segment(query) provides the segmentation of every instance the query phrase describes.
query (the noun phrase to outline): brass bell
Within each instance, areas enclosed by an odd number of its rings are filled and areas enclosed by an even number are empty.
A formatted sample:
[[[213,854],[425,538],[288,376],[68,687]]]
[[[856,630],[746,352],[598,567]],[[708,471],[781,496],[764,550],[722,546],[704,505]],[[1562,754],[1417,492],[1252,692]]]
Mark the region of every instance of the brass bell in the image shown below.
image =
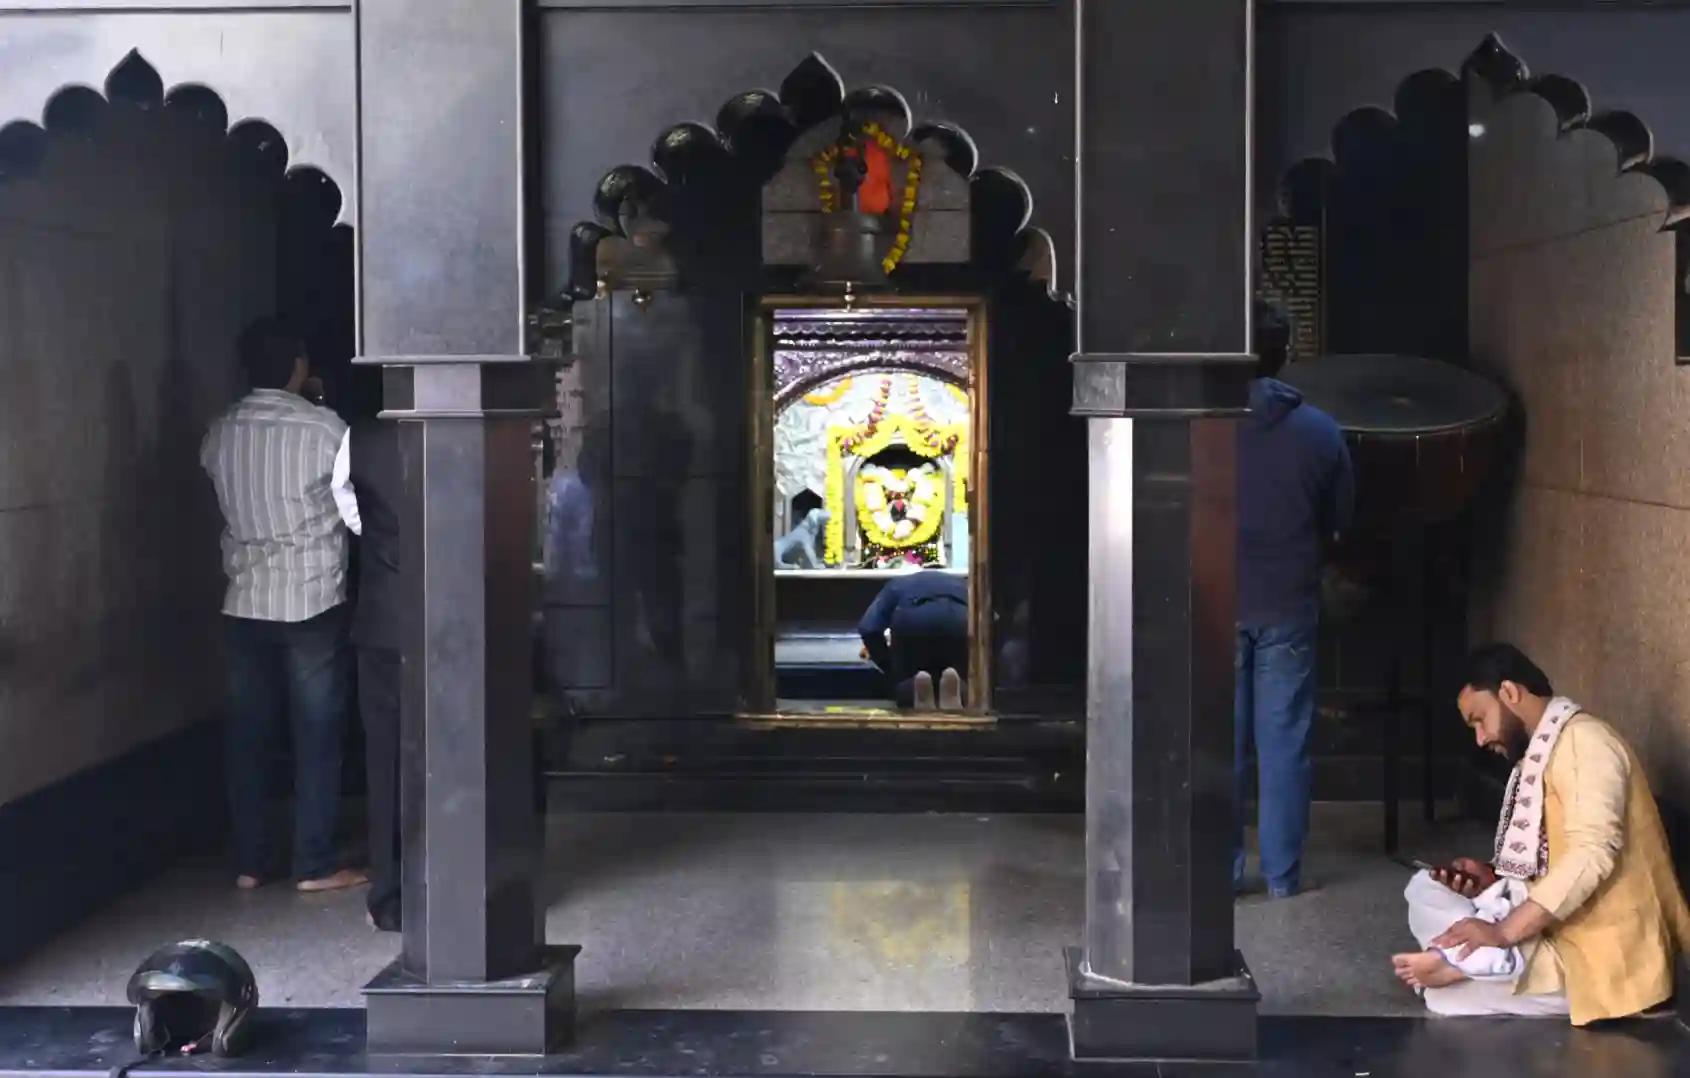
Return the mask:
[[[808,276],[810,285],[826,290],[842,289],[849,285],[856,289],[888,287],[890,283],[882,264],[884,240],[889,224],[886,217],[850,211],[823,213],[817,218],[815,241],[815,258]]]

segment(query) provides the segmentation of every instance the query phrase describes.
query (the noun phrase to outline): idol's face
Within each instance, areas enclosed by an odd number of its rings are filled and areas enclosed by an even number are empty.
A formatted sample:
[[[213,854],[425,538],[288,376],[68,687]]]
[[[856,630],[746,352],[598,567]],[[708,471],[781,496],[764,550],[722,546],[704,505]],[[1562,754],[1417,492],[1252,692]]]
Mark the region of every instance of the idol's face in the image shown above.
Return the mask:
[[[1512,763],[1519,763],[1529,743],[1530,734],[1516,708],[1523,691],[1512,682],[1505,681],[1496,691],[1465,686],[1458,697],[1457,706],[1466,724],[1473,733],[1477,745],[1502,757]]]

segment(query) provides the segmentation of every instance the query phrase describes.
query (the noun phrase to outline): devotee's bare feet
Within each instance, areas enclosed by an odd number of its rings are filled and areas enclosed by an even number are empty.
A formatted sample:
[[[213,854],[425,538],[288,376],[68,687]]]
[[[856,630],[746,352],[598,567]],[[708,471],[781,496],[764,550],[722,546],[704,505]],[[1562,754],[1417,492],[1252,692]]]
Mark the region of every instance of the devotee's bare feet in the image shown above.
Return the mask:
[[[963,683],[957,671],[952,668],[947,668],[942,671],[940,682],[939,705],[941,711],[960,711],[963,706]]]
[[[340,870],[327,877],[300,880],[296,885],[296,889],[303,893],[313,893],[340,890],[364,885],[368,883],[368,875],[363,871],[349,868]]]
[[[1439,951],[1431,950],[1394,955],[1392,959],[1395,975],[1407,985],[1414,989],[1447,987],[1466,979],[1465,974],[1448,962]]]
[[[254,890],[261,886],[263,881],[257,876],[242,874],[237,876],[235,883],[236,887],[241,890],[246,891]]]
[[[936,706],[933,679],[930,673],[922,671],[915,675],[913,683],[913,709],[920,712],[930,712],[936,710]]]

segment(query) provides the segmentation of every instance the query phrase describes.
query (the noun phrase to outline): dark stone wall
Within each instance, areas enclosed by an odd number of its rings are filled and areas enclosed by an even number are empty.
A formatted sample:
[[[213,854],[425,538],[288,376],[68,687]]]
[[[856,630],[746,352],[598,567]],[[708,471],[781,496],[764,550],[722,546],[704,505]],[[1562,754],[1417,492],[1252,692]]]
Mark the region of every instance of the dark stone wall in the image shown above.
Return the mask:
[[[0,806],[0,963],[15,961],[172,865],[179,856],[202,856],[218,848],[224,834],[225,802],[219,775],[222,765],[221,725],[202,721],[154,739]],[[198,776],[200,781],[164,781],[161,776]],[[113,956],[119,966],[141,955]]]
[[[1024,178],[1033,195],[1033,223],[1052,232],[1062,266],[1058,279],[1068,281],[1072,255],[1073,37],[1068,3],[1051,0],[1014,6],[985,5],[961,12],[940,7],[836,6],[829,9],[726,9],[545,10],[539,19],[538,77],[546,288],[556,291],[568,280],[568,232],[577,222],[592,219],[594,192],[603,174],[620,164],[650,166],[654,140],[666,129],[688,120],[714,126],[718,111],[731,96],[756,88],[778,90],[785,77],[814,51],[827,59],[849,90],[880,83],[903,93],[917,123],[949,121],[972,136],[982,166],[1004,166]]]
[[[718,715],[749,707],[752,582],[749,514],[751,317],[758,295],[793,289],[793,273],[764,269],[760,254],[759,186],[771,170],[744,146],[731,159],[693,158],[662,173],[678,282],[640,307],[628,289],[574,302],[577,363],[567,374],[566,454],[548,487],[554,510],[588,523],[574,539],[560,526],[547,539],[572,551],[546,560],[544,662],[548,681],[577,713],[590,716]],[[879,82],[903,93],[917,123],[952,122],[973,137],[981,167],[1009,167],[1032,191],[1032,222],[1055,238],[1058,285],[1066,280],[1072,224],[1072,37],[1067,4],[983,5],[966,16],[935,9],[545,11],[540,18],[541,156],[545,288],[554,293],[570,282],[570,229],[594,216],[594,194],[604,173],[619,165],[652,166],[654,139],[683,120],[713,123],[722,104],[742,90],[777,89],[812,51],[827,59],[850,90]],[[898,276],[902,291],[985,294],[989,304],[992,545],[995,650],[1009,655],[1000,684],[1079,680],[1084,657],[1084,533],[1039,520],[1034,509],[1084,521],[1083,431],[1066,416],[1072,313],[1044,287],[1011,269],[1025,195],[1011,183],[994,177],[974,184],[970,266],[906,265]]]
[[[225,134],[191,107],[110,103],[89,92],[82,109],[49,126],[38,160],[0,185],[0,519],[0,803],[219,712],[218,614],[223,590],[216,500],[197,460],[205,425],[240,392],[233,342],[244,321],[289,306],[300,315],[331,377],[350,349],[350,234],[330,229],[338,202],[284,181],[281,161]]]

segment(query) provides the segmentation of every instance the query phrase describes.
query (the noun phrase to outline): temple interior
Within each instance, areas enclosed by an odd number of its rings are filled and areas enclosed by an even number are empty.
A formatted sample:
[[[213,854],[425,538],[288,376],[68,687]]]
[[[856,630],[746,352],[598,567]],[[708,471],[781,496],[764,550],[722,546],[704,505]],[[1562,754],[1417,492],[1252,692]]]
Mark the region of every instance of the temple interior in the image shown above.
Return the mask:
[[[810,48],[829,31],[805,5],[779,5],[769,44],[664,98],[661,52],[587,51],[593,34],[548,30],[542,46],[576,142],[540,155],[527,352],[547,360],[553,390],[512,473],[534,477],[537,527],[502,551],[533,574],[532,626],[497,659],[534,683],[521,694],[544,833],[541,936],[584,946],[576,973],[582,1010],[1059,1012],[1072,1001],[1061,952],[1085,934],[1089,559],[1088,419],[1074,412],[1073,70],[1047,68],[1074,30],[1037,21],[1052,5],[1001,3],[980,16],[984,36],[868,33],[839,47],[872,77],[955,89],[931,40],[1016,58],[1013,76],[960,82],[986,96],[975,137],[917,114],[968,94],[853,88]],[[1359,525],[1331,550],[1321,580],[1309,894],[1235,905],[1236,942],[1258,976],[1262,1015],[1408,1018],[1424,1012],[1384,959],[1409,943],[1400,902],[1409,863],[1488,849],[1506,767],[1475,750],[1450,701],[1457,663],[1472,642],[1513,639],[1636,746],[1690,879],[1690,572],[1690,187],[1684,167],[1649,154],[1690,131],[1668,114],[1657,132],[1559,74],[1492,93],[1478,16],[1436,23],[1411,62],[1394,58],[1396,40],[1453,5],[1381,5],[1373,23],[1324,3],[1262,6],[1251,286],[1297,317],[1286,380],[1316,395],[1334,370],[1456,368],[1442,387],[1484,384],[1487,406],[1438,428],[1346,427],[1361,484]],[[331,403],[353,399],[360,273],[341,183],[203,85],[165,80],[138,52],[39,103],[42,122],[0,127],[0,853],[0,1007],[119,1006],[135,960],[165,938],[217,935],[253,961],[267,1006],[353,1008],[401,940],[366,928],[358,894],[236,893],[224,865],[217,513],[195,452],[201,432],[236,393],[230,345],[243,322],[277,309],[299,321]],[[968,584],[969,707],[943,721],[899,707],[856,626],[886,582],[928,569]],[[831,292],[814,162],[838,136],[846,100],[927,169],[895,173],[921,212],[901,236],[875,231],[861,262],[905,261],[853,302]],[[788,98],[752,91],[734,150],[678,118],[737,89],[743,66]],[[1497,17],[1571,71],[1590,24],[1536,10]],[[1621,89],[1678,84],[1615,43],[1680,35],[1589,37]],[[361,732],[347,733],[345,858],[362,859]],[[536,20],[593,30],[596,6],[557,2]],[[1225,703],[1208,715],[1209,775],[1227,766]],[[642,11],[674,47],[692,7]],[[1175,307],[1178,266],[1136,284]],[[1358,69],[1383,66],[1391,86],[1356,88]],[[1669,1074],[1654,1056],[1612,1073]],[[1185,480],[1157,475],[1143,489],[1164,494]],[[1186,571],[1200,530],[1179,536]],[[883,61],[886,39],[919,43]],[[32,14],[0,9],[0,32]]]
[[[974,362],[967,309],[774,309],[773,313],[773,518],[777,710],[871,709],[890,714],[896,709],[884,676],[867,658],[857,622],[891,576],[928,568],[967,578],[973,569],[970,512]]]

